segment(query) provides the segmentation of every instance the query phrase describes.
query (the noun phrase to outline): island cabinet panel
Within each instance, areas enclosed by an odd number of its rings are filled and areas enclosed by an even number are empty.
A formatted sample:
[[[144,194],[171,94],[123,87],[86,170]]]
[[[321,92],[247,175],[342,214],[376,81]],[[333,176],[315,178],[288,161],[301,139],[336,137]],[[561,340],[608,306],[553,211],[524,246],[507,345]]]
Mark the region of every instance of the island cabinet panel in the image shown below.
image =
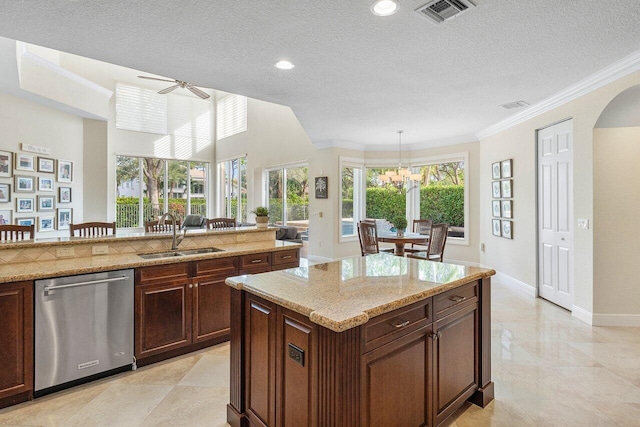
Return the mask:
[[[33,318],[34,314],[33,305],[33,281],[0,285],[0,408],[27,400],[32,397],[33,387]]]

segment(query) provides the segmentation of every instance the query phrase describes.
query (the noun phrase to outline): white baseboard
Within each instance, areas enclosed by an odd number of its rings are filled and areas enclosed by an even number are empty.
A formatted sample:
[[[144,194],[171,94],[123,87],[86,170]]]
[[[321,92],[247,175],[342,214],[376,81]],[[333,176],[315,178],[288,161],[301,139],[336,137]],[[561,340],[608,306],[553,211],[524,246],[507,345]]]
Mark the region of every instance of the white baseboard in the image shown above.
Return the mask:
[[[590,325],[593,325],[593,313],[590,312],[582,308],[575,305],[573,305],[571,311],[572,316],[579,320],[580,320]]]
[[[640,315],[636,314],[593,314],[593,326],[621,326],[640,327]]]
[[[529,296],[535,298],[536,296],[536,288],[529,285],[521,281],[510,276],[500,272],[496,272],[495,279],[506,285],[512,289],[524,293]]]
[[[458,260],[449,259],[445,258],[443,261],[444,263],[448,263],[462,265],[467,266],[480,267],[481,265],[479,263],[475,262],[464,261]]]

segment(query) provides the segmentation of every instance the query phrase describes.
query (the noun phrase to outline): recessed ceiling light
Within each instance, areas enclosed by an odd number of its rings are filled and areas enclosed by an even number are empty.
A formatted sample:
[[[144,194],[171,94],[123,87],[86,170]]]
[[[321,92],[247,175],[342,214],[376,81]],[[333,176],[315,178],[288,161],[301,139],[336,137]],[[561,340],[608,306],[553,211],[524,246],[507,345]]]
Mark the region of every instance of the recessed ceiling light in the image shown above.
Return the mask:
[[[388,16],[396,13],[399,7],[397,0],[377,0],[372,4],[371,9],[372,13],[379,16]]]
[[[285,60],[280,60],[282,61],[278,61],[275,65],[276,68],[284,70],[290,70],[294,68],[295,66],[294,64],[289,61]]]

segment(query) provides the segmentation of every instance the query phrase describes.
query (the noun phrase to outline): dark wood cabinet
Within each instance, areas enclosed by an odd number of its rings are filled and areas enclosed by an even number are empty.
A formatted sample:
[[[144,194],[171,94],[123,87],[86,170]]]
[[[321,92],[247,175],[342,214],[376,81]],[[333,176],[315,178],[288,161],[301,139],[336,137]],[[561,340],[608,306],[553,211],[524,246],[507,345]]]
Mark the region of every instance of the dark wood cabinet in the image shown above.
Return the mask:
[[[246,255],[240,257],[240,274],[255,274],[259,273],[268,272],[272,270],[271,261],[272,253],[258,253],[254,254]]]
[[[33,281],[0,284],[0,366],[0,408],[30,399],[33,392],[33,319],[34,315],[33,304]]]

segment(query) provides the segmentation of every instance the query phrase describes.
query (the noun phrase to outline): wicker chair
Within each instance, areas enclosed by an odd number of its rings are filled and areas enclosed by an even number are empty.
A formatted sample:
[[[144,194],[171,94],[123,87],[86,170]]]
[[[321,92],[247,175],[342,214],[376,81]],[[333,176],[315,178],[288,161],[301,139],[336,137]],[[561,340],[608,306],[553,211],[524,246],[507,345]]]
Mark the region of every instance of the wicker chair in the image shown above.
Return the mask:
[[[214,218],[212,219],[205,219],[205,228],[210,229],[232,228],[236,228],[236,218]]]
[[[11,225],[0,225],[0,241],[10,241],[25,240],[34,239],[35,234],[34,233],[35,229],[34,225],[27,226]],[[28,237],[25,237],[25,234],[28,234]]]
[[[173,229],[173,224],[169,222],[166,222],[162,224],[160,224],[158,220],[154,220],[156,221],[146,221],[145,224],[145,231],[148,232],[165,232],[172,231]]]
[[[379,249],[377,236],[377,232],[375,222],[367,221],[359,221],[357,227],[362,256],[369,254],[379,253]]]
[[[417,220],[413,220],[413,225],[412,232],[420,234],[430,234],[431,228],[433,224],[433,220],[423,219],[419,219]],[[411,248],[405,248],[405,252],[416,252],[425,251],[424,247],[425,245],[411,243]],[[419,248],[422,246],[423,248]]]
[[[69,224],[70,237],[99,237],[116,234],[116,222],[85,222],[87,223],[73,224]]]
[[[442,262],[443,260],[443,255],[446,243],[448,228],[448,224],[432,224],[431,231],[427,251],[406,254],[408,257],[426,260]]]

